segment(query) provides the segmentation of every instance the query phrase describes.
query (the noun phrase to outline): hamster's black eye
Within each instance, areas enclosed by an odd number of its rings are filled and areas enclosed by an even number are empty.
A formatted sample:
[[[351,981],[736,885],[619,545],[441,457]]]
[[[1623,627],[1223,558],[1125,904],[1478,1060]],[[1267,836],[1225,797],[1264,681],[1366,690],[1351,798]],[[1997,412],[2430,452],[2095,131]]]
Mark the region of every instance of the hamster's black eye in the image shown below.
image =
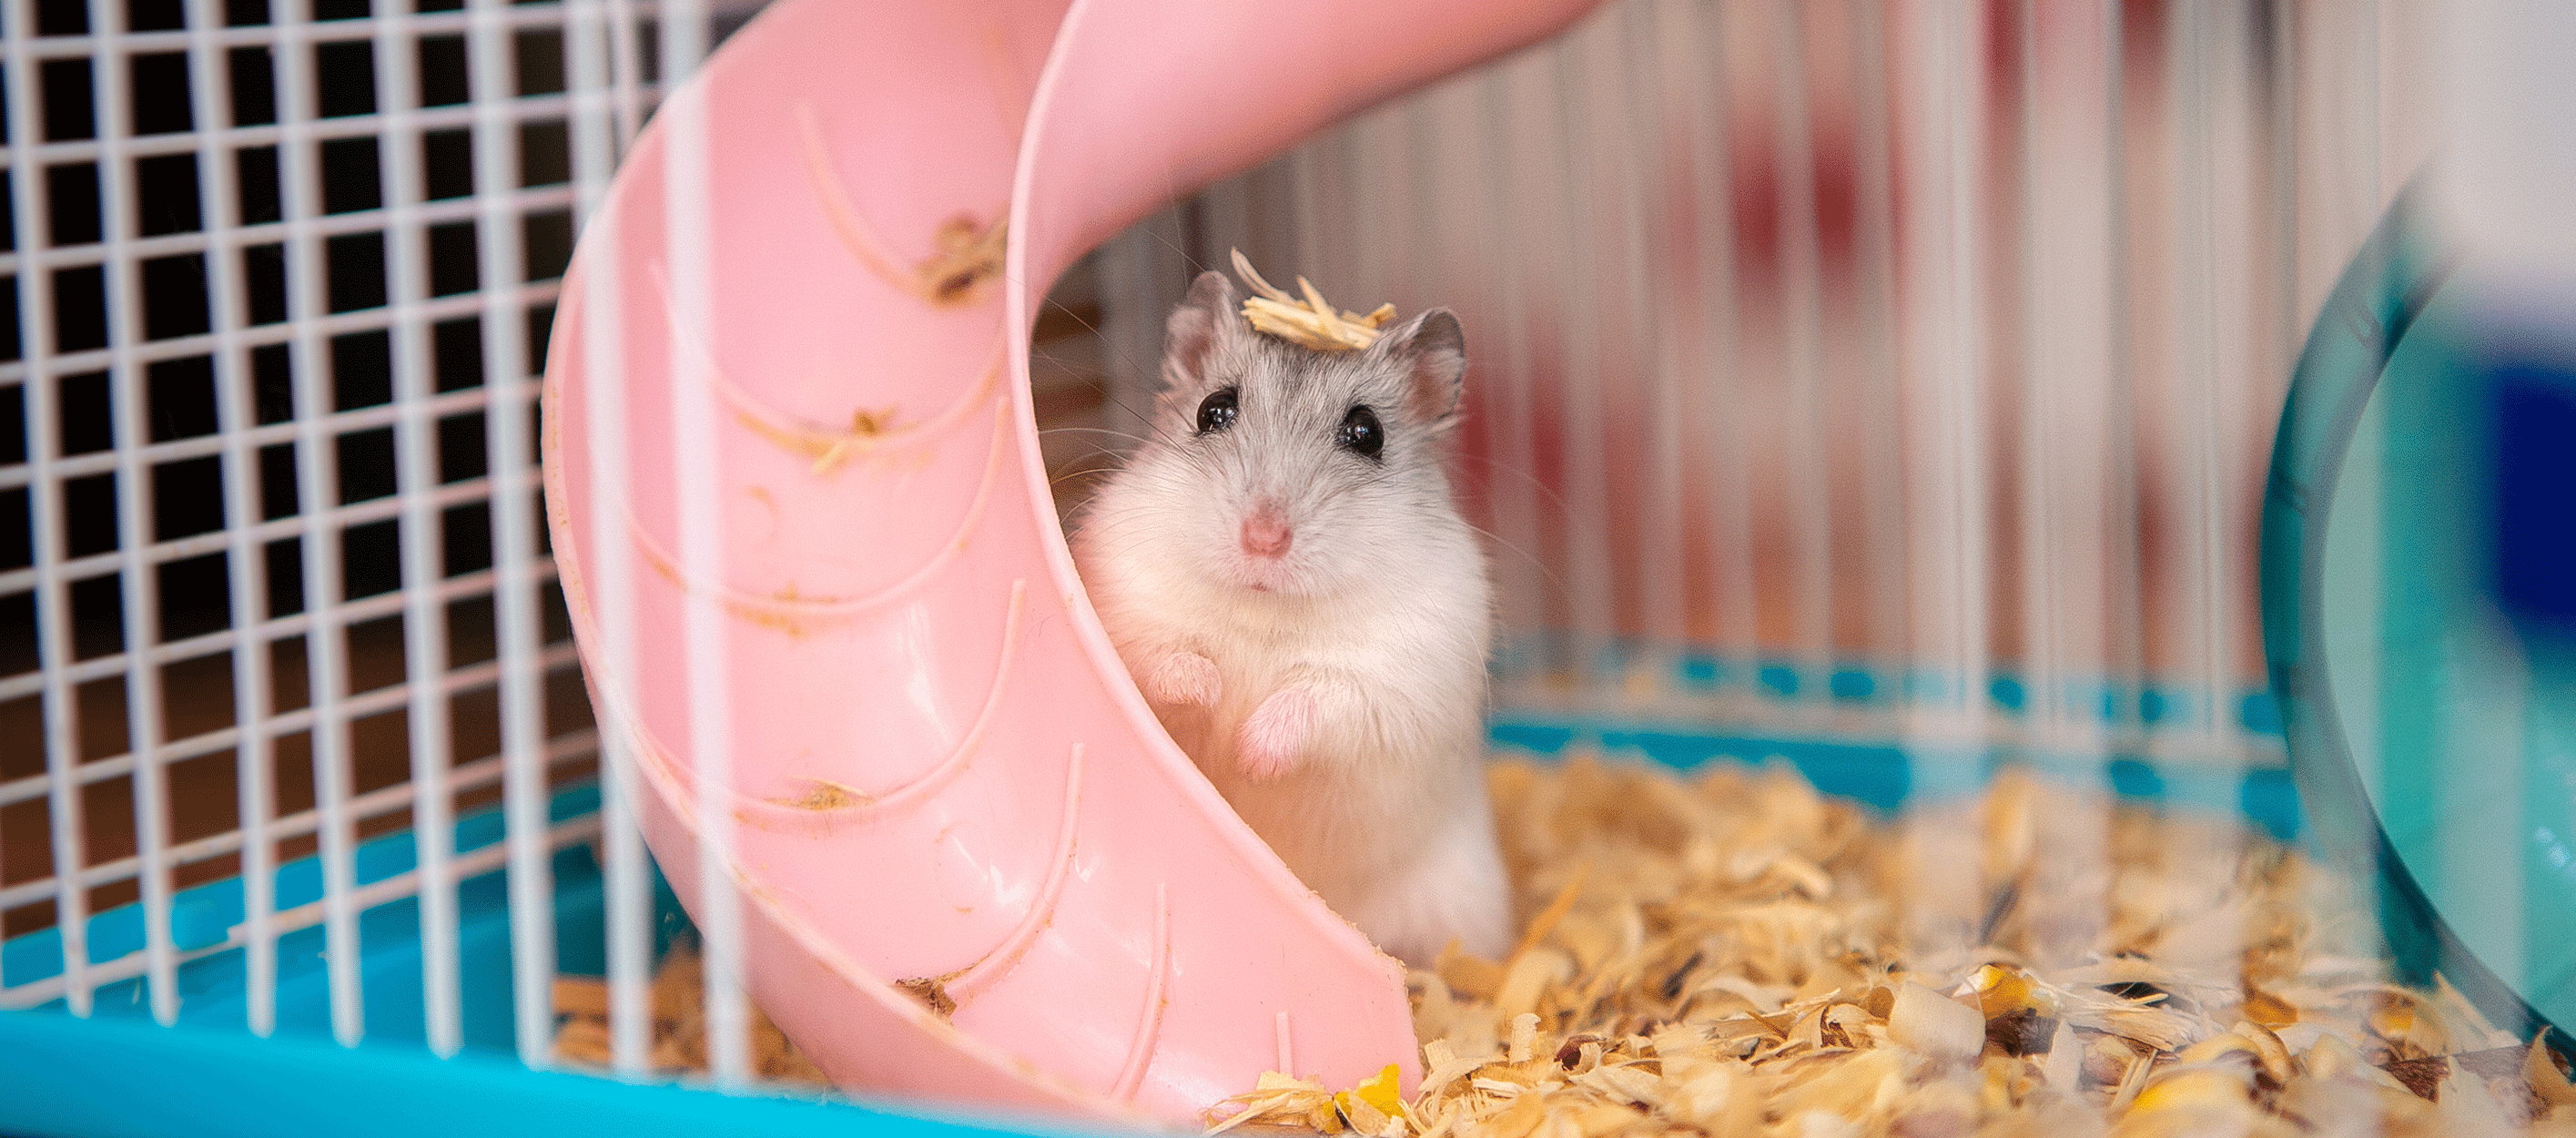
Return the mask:
[[[1220,432],[1231,426],[1238,416],[1238,388],[1226,387],[1212,393],[1203,400],[1197,411],[1197,429],[1200,434]]]
[[[1335,436],[1336,445],[1373,460],[1379,457],[1383,447],[1384,433],[1378,418],[1370,408],[1364,405],[1353,406],[1345,417]]]

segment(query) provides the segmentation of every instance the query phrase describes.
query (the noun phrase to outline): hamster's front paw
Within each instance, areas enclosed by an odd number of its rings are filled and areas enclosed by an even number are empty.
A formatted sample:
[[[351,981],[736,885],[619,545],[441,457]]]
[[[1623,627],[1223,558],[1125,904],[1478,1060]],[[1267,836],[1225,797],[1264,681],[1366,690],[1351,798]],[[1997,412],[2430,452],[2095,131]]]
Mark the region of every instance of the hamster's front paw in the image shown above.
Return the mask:
[[[1144,690],[1150,698],[1161,703],[1190,706],[1214,706],[1222,692],[1222,678],[1216,664],[1208,658],[1195,652],[1176,651],[1165,656],[1155,664],[1144,678]]]
[[[1245,775],[1256,781],[1265,781],[1288,773],[1300,763],[1314,727],[1317,707],[1312,693],[1295,686],[1279,689],[1267,697],[1242,724],[1238,740],[1238,760]]]

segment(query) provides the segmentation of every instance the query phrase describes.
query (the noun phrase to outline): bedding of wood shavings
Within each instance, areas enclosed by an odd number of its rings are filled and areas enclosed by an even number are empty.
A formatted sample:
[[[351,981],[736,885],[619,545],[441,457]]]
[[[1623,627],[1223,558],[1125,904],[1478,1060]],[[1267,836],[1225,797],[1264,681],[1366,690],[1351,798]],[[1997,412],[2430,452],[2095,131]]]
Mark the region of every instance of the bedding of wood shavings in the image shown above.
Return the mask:
[[[650,985],[649,1004],[653,1019],[647,1065],[652,1074],[667,1078],[706,1073],[709,1069],[703,1002],[702,962],[694,946],[680,942],[667,952]],[[604,1073],[614,1065],[609,1020],[610,997],[605,980],[595,977],[557,976],[551,997],[558,1025],[553,1047],[559,1062]],[[756,1008],[747,1008],[746,1045],[752,1072],[765,1079],[829,1086],[829,1080]]]
[[[1303,296],[1294,296],[1262,279],[1240,249],[1232,250],[1232,263],[1237,275],[1254,294],[1242,303],[1242,313],[1256,331],[1321,351],[1363,350],[1371,346],[1396,310],[1392,304],[1383,304],[1365,316],[1332,307],[1313,284],[1301,276],[1296,279]]]
[[[1980,799],[1884,822],[1820,795],[1790,772],[1723,766],[1689,779],[1667,771],[1578,760],[1559,767],[1498,763],[1491,780],[1528,931],[1508,962],[1450,955],[1412,979],[1426,1078],[1410,1103],[1273,1074],[1210,1117],[1212,1131],[1271,1126],[1416,1138],[1576,1138],[1669,1133],[1715,1136],[2450,1135],[2517,1132],[2576,1135],[2576,1090],[2546,1048],[2496,1032],[2446,986],[2429,994],[2388,984],[2342,883],[2283,846],[2223,822],[2153,814],[2007,772]]]
[[[1819,794],[1792,772],[1721,764],[1699,775],[1578,758],[1562,764],[1496,763],[1490,784],[1527,931],[1509,961],[1452,955],[1411,978],[1425,1079],[1409,1102],[1384,1078],[1341,1089],[1275,1072],[1209,1116],[1210,1131],[1307,1131],[1417,1138],[1588,1138],[1656,1134],[1775,1138],[1983,1136],[2379,1135],[2576,1134],[2576,1088],[2546,1048],[2499,1033],[2445,985],[2427,993],[2391,984],[2346,884],[2275,842],[2220,820],[2153,813],[2007,771],[1978,798],[1889,820]],[[695,955],[681,950],[655,979],[653,1067],[668,1074],[705,1069]],[[559,1055],[578,1064],[607,1065],[606,992],[596,979],[558,981]],[[756,1014],[751,1049],[765,1077],[822,1083],[820,1073]]]

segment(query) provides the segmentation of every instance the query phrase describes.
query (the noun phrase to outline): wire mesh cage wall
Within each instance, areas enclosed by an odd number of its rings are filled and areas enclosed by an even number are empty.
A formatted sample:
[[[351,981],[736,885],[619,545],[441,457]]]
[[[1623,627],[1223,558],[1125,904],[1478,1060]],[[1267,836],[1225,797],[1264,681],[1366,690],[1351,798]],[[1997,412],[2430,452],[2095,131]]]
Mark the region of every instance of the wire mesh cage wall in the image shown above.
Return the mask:
[[[704,43],[656,43],[654,13],[626,6],[255,4],[20,4],[8,12],[13,533],[8,704],[15,721],[1,796],[9,862],[0,899],[13,949],[8,1006],[142,1002],[164,1023],[180,1016],[180,967],[237,950],[252,989],[268,994],[317,932],[327,947],[332,1032],[352,1043],[365,1032],[356,997],[360,912],[417,891],[430,983],[427,1035],[441,1052],[460,1045],[453,890],[429,889],[512,862],[542,895],[549,851],[597,830],[595,819],[547,818],[547,796],[589,773],[595,744],[545,548],[535,475],[535,380],[583,193],[596,197],[623,142],[653,107],[661,56]],[[456,820],[508,798],[512,835],[450,841]],[[219,880],[240,886],[216,911],[172,910],[172,893]],[[401,866],[358,855],[359,843],[398,831],[420,836]],[[276,1025],[265,994],[233,1009],[261,1034]],[[687,12],[721,31],[748,11]],[[321,867],[310,882],[276,875],[296,863]],[[115,910],[137,916],[134,928],[92,920]]]
[[[1169,306],[1231,247],[1347,299],[1457,308],[1473,345],[1462,484],[1501,585],[1495,739],[1544,751],[1584,741],[1680,761],[1792,754],[1820,781],[1882,798],[1977,787],[2002,755],[2297,825],[2261,666],[2252,566],[2264,455],[2302,330],[2427,143],[2396,47],[2434,19],[2422,6],[2200,0],[1972,5],[1623,0],[1556,41],[1387,105],[1147,220],[1061,281],[1038,329],[1036,402],[1069,519],[1115,435],[1141,431]],[[329,1032],[342,1043],[416,1035],[441,1055],[481,1046],[549,1062],[557,970],[610,975],[634,1009],[668,913],[613,782],[600,812],[598,745],[549,559],[535,464],[537,378],[571,240],[658,95],[757,6],[569,0],[561,4],[19,0],[6,11],[11,391],[1,534],[0,817],[0,1005]],[[382,1012],[361,951],[381,938],[418,945],[417,981]],[[606,931],[555,924],[566,889],[591,889]],[[192,964],[238,969],[192,990]]]
[[[1501,665],[1505,706],[1897,733],[1905,721],[1967,741],[2008,736],[2051,749],[2150,751],[2278,763],[2267,734],[2251,563],[2265,448],[2305,323],[2409,166],[2404,116],[2382,112],[2374,52],[2396,9],[2176,4],[1992,6],[1959,14],[1870,5],[1620,5],[1558,43],[1388,107],[1169,212],[1107,251],[1114,375],[1149,388],[1159,309],[1234,246],[1360,297],[1458,307],[1475,336],[1477,414],[1462,475],[1493,541],[1505,628],[1521,634]],[[1110,413],[1145,405],[1131,386]]]

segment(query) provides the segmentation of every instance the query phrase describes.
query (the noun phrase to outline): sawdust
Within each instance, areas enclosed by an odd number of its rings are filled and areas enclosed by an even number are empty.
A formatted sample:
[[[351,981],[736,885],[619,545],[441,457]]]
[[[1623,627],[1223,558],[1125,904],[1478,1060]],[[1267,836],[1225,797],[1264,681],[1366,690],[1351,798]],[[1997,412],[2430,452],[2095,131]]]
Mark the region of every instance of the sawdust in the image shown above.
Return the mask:
[[[2576,1091],[2546,1048],[2498,1033],[2444,985],[2430,993],[2389,984],[2347,886],[2288,848],[2223,821],[2158,814],[2005,771],[1978,798],[1887,821],[1821,795],[1788,771],[1721,766],[1699,776],[1579,759],[1560,766],[1498,763],[1490,778],[1521,907],[1540,916],[1508,962],[1452,954],[1411,978],[1425,1077],[1414,1098],[1394,1110],[1355,1108],[1317,1081],[1277,1072],[1208,1116],[1212,1129],[1277,1128],[1409,1138],[1591,1138],[1651,1134],[1735,1136],[2436,1135],[2576,1132]]]
[[[2576,1088],[2548,1048],[2498,1032],[2444,982],[2427,992],[2392,983],[2350,885],[2281,844],[2222,819],[2156,812],[2006,770],[1977,797],[1888,819],[1819,793],[1789,770],[1720,765],[1698,775],[1578,758],[1559,765],[1498,761],[1489,779],[1526,932],[1508,961],[1452,953],[1410,979],[1425,1079],[1406,1101],[1386,1075],[1346,1089],[1276,1071],[1207,1117],[1211,1131],[1356,1133],[1393,1138],[1600,1138],[1665,1134],[1733,1138],[1993,1136],[2002,1137],[2576,1135]],[[651,1067],[666,1075],[706,1070],[695,953],[679,948],[654,980]],[[597,979],[560,979],[557,1056],[576,1065],[608,1065],[607,994]],[[820,1071],[755,1011],[749,1044],[762,1077],[821,1085]],[[914,991],[936,1010],[942,992]]]
[[[650,986],[651,1025],[646,1063],[649,1073],[663,1078],[706,1073],[709,1069],[705,1013],[703,1006],[703,963],[693,944],[675,943],[658,968]],[[553,984],[553,1006],[557,1019],[554,1053],[557,1060],[571,1067],[606,1074],[612,1069],[614,1057],[609,1017],[610,997],[605,980],[596,977],[558,976]],[[745,1043],[752,1073],[763,1079],[828,1087],[831,1081],[756,1007],[746,1007]]]

